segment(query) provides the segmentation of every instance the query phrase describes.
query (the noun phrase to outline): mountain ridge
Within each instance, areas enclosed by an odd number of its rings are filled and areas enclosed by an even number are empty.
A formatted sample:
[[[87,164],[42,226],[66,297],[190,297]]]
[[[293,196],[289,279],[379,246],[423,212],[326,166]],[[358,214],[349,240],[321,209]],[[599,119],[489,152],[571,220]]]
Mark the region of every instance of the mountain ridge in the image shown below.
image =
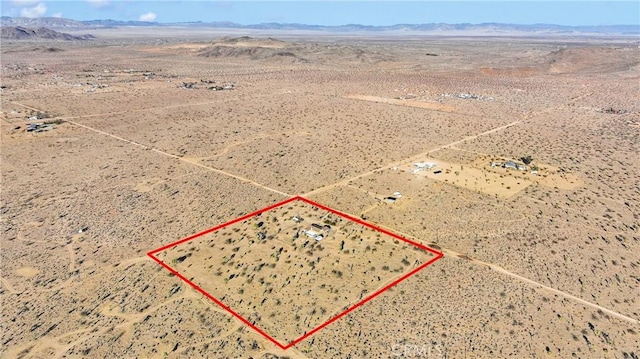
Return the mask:
[[[375,25],[349,24],[332,26],[328,25],[314,25],[294,23],[280,23],[276,22],[245,25],[232,22],[202,22],[204,21],[163,23],[155,22],[131,21],[122,21],[107,19],[82,21],[63,18],[46,17],[42,18],[27,18],[2,16],[0,20],[0,26],[43,27],[54,29],[81,30],[124,27],[181,27],[204,28],[224,28],[258,30],[287,30],[310,31],[339,32],[382,32],[391,31],[442,32],[446,31],[509,32],[542,33],[576,35],[582,34],[619,35],[636,36],[640,35],[640,25],[596,25],[574,26],[547,24],[521,24],[487,23],[476,24],[464,23],[453,24],[441,23],[415,24]]]
[[[20,26],[3,26],[0,31],[0,38],[7,40],[16,40],[39,39],[59,40],[70,41],[78,41],[91,40],[95,38],[94,36],[89,34],[81,35],[73,35],[66,33],[60,32],[44,27],[29,28]]]

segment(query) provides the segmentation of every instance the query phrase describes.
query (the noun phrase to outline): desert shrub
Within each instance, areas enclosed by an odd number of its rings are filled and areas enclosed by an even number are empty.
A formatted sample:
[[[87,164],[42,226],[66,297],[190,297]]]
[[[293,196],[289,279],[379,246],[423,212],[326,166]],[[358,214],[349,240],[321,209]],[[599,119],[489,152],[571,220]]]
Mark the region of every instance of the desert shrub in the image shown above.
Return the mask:
[[[528,155],[520,158],[520,159],[525,165],[529,165],[533,160],[533,158],[529,155]]]

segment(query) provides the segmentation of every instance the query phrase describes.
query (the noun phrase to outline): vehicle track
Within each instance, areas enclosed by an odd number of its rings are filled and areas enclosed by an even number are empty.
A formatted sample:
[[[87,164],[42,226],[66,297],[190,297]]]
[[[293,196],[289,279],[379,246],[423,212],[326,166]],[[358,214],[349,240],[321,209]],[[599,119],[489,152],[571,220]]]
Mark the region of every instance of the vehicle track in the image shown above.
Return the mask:
[[[472,263],[486,267],[504,275],[511,277],[527,284],[533,287],[542,289],[589,307],[599,310],[617,318],[636,325],[640,325],[640,320],[627,316],[596,304],[585,300],[560,290],[543,284],[527,278],[507,270],[495,264],[482,261],[471,257],[467,255],[448,248],[440,248],[441,252],[448,256],[467,260]],[[376,225],[400,235],[406,238],[414,238],[411,235],[404,233],[392,228],[377,223]],[[416,242],[420,242],[417,238]]]
[[[352,181],[362,178],[380,171],[394,167],[397,167],[401,165],[421,158],[427,156],[433,152],[446,148],[457,145],[457,144],[489,134],[500,131],[520,123],[522,121],[514,121],[514,122],[474,135],[466,137],[462,139],[444,145],[438,146],[427,151],[393,162],[381,167],[360,174],[329,185],[324,186],[306,193],[301,196],[308,196],[329,190],[342,185],[347,185]]]
[[[507,270],[495,264],[482,261],[448,248],[442,248],[441,251],[446,255],[459,259],[463,259],[510,277],[529,285],[535,288],[550,292],[588,307],[599,310],[611,316],[635,325],[640,325],[640,320],[622,314],[562,291],[527,278]],[[308,192],[301,196],[307,196],[326,191],[339,186],[345,185],[349,186],[349,182],[365,177],[379,171],[397,166],[425,156],[442,149],[450,148],[475,138],[497,132],[516,125],[531,118],[535,115],[549,112],[562,107],[563,105],[551,107],[541,111],[524,115],[522,119],[502,126],[443,145],[434,148],[422,153],[388,164],[384,166],[332,184]],[[237,179],[241,181],[284,196],[291,197],[291,195],[286,193],[266,186],[249,179],[221,170],[216,169],[199,163],[194,159],[184,158],[104,131],[70,120],[76,118],[82,118],[104,116],[105,114],[70,117],[60,117],[68,122],[75,125],[119,140],[144,149],[150,149],[159,154],[198,166],[207,170]],[[66,346],[56,353],[61,356],[69,348],[98,334],[103,334],[107,329],[92,333]],[[19,293],[12,288],[5,278],[0,279],[10,293]],[[409,238],[413,237],[389,227],[378,224],[379,226]],[[587,93],[568,100],[573,102],[593,94]],[[294,353],[288,350],[287,354],[294,354],[294,357],[305,357],[293,347]],[[15,104],[35,111],[39,111],[32,107],[13,102]],[[161,303],[147,312],[158,309],[166,303]],[[239,327],[235,326],[223,334],[227,334],[232,332]],[[117,326],[121,327],[132,323],[128,321]],[[181,107],[183,105],[172,105],[165,108]],[[131,261],[136,262],[141,259],[136,258]],[[265,349],[261,353],[271,352]]]
[[[2,282],[7,291],[12,294],[19,294],[23,292],[25,290],[19,291],[15,290],[7,279],[0,277],[0,282]]]
[[[181,157],[177,155],[166,152],[159,149],[142,144],[98,129],[80,123],[75,121],[65,120],[67,122],[74,125],[114,138],[118,140],[132,145],[147,150],[151,150],[159,154],[179,160],[208,170],[209,171],[217,173],[237,179],[245,183],[248,183],[260,188],[273,192],[286,197],[290,197],[293,195],[266,186],[254,181],[226,171],[217,169],[200,163],[195,160]]]

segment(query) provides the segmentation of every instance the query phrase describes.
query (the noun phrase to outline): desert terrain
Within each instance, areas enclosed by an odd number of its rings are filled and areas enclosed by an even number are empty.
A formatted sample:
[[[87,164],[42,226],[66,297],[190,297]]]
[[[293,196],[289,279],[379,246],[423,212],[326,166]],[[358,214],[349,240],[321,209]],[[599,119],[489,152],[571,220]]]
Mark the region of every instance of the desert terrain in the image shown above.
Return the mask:
[[[218,300],[262,331],[282,346],[288,346],[353,306],[358,304],[386,287],[403,274],[413,272],[423,264],[437,260],[441,253],[433,253],[363,225],[300,200],[289,203],[232,224],[198,238],[183,242],[153,254],[163,263]]]
[[[320,34],[208,33],[203,30],[181,36],[177,30],[149,30],[134,36],[112,30],[96,31],[94,40],[3,40],[1,51],[1,172],[0,358],[150,357],[165,358],[376,358],[405,357],[458,358],[637,358],[640,354],[640,53],[637,38],[487,38],[385,35],[356,37]],[[152,250],[298,195],[444,253],[443,257],[285,351],[146,255]],[[156,254],[283,342],[292,341],[351,304],[434,256],[363,231],[362,242],[349,238],[350,227],[304,206],[267,213]],[[299,249],[310,224],[327,220],[336,222],[327,237]],[[245,259],[228,266],[232,254]],[[285,286],[293,274],[304,279]],[[266,264],[247,282],[261,261]]]

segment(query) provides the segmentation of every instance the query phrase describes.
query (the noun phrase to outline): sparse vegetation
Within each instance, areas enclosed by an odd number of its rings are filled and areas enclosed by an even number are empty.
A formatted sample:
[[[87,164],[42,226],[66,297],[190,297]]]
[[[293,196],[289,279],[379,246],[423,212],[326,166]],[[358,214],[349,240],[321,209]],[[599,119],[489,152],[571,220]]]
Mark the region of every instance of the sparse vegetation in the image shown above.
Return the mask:
[[[528,165],[532,163],[533,159],[530,155],[528,155],[520,158],[521,161],[526,165]]]
[[[639,330],[627,318],[637,318],[638,212],[637,104],[638,50],[624,38],[593,37],[588,44],[575,39],[553,38],[443,38],[408,42],[381,34],[374,41],[295,36],[300,45],[265,39],[241,39],[222,44],[225,56],[200,56],[200,46],[211,55],[211,33],[191,32],[194,43],[181,43],[180,29],[172,28],[170,36],[126,38],[122,29],[95,29],[101,34],[93,43],[2,42],[2,207],[2,299],[3,357],[274,357],[282,351],[145,256],[148,251],[298,194],[448,252],[442,259],[293,347],[297,357],[392,357],[392,345],[429,345],[451,357],[638,357]],[[301,210],[290,203],[276,219],[268,210],[253,221],[241,222],[168,252],[162,260],[208,291],[282,342],[290,341],[424,262],[426,254],[330,215],[318,208]],[[304,233],[314,223],[333,227],[319,242]],[[55,131],[27,132],[27,121],[55,125]],[[527,171],[490,165],[511,160],[524,163],[530,158]],[[414,161],[438,162],[431,171],[412,173]],[[392,206],[380,202],[397,191],[403,194]],[[236,84],[231,91],[212,92],[206,88]],[[256,43],[275,48],[257,52]]]

